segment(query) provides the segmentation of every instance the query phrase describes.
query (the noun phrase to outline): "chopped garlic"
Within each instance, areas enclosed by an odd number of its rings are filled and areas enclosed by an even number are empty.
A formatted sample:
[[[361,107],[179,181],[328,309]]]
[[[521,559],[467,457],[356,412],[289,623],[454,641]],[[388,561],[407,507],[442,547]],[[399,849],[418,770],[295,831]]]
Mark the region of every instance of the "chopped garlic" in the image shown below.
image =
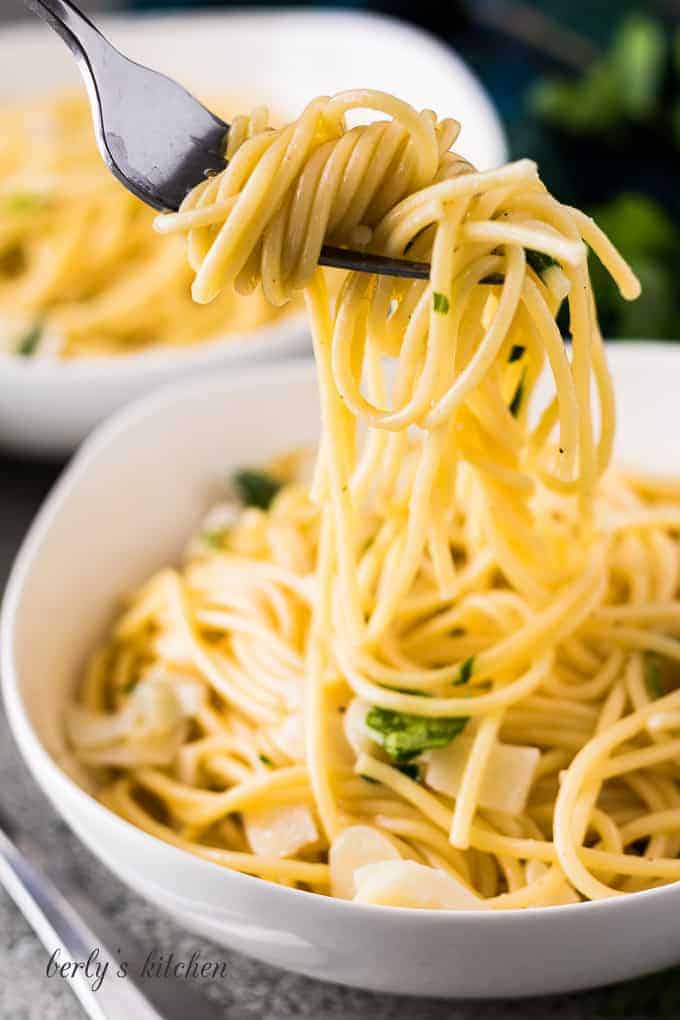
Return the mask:
[[[512,815],[520,814],[524,810],[540,755],[539,748],[496,743],[491,751],[481,784],[478,800],[480,807],[504,811]],[[425,782],[430,788],[454,798],[458,796],[464,772],[474,741],[470,737],[461,736],[446,747],[429,751],[425,756],[427,763]]]
[[[196,685],[192,680],[190,693],[187,683],[180,684],[176,690],[170,678],[154,676],[140,681],[122,707],[117,712],[98,712],[77,704],[70,706],[66,716],[66,730],[70,742],[76,750],[81,761],[94,765],[107,765],[121,767],[133,767],[145,765],[167,765],[172,761],[180,745],[186,737],[186,721],[197,711],[201,701],[200,693],[196,694]]]
[[[484,901],[443,870],[426,866],[413,861],[401,860],[391,860],[368,864],[359,868],[354,874],[357,890],[354,901],[378,905],[430,909],[484,909]]]
[[[363,753],[371,753],[376,744],[371,736],[371,732],[366,724],[366,717],[370,707],[368,703],[359,698],[354,698],[350,703],[343,717],[343,726],[346,739],[357,756]]]
[[[306,805],[292,804],[246,811],[243,815],[245,833],[253,853],[263,856],[289,857],[303,848],[318,841],[319,835],[312,813]]]
[[[282,724],[269,734],[273,742],[280,751],[293,761],[303,763],[305,759],[305,741],[304,720],[302,712],[296,712],[287,716]]]
[[[332,843],[329,854],[329,862],[331,878],[331,893],[335,898],[352,899],[356,892],[355,881],[355,872],[363,866],[373,863],[400,859],[400,855],[396,847],[389,837],[375,828],[367,825],[357,825],[346,828]]]

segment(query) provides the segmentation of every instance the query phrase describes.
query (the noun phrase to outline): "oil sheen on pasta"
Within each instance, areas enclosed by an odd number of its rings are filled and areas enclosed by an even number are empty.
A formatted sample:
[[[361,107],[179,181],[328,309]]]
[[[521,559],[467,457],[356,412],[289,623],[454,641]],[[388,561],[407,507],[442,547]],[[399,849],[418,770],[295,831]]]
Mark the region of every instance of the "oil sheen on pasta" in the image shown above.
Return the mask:
[[[177,347],[232,333],[243,333],[271,320],[278,314],[261,296],[248,302],[231,291],[208,307],[199,307],[190,300],[191,275],[180,240],[164,244],[152,233],[153,212],[116,183],[102,163],[93,138],[90,111],[85,99],[66,98],[0,108],[0,349],[29,356],[73,357],[124,354],[161,346]]]
[[[234,123],[227,171],[199,186],[158,229],[187,236],[195,300],[209,303],[225,290],[248,293],[258,286],[276,307],[302,289],[312,324],[322,412],[322,436],[311,485],[295,480],[290,461],[271,470],[285,485],[263,484],[247,509],[224,508],[192,543],[184,566],[159,572],[134,596],[106,642],[95,654],[68,724],[80,762],[97,769],[102,801],[147,832],[221,865],[293,886],[370,903],[432,908],[497,909],[550,905],[626,894],[680,878],[680,734],[678,558],[680,486],[610,469],[615,420],[614,401],[588,277],[588,248],[605,264],[626,300],[638,296],[639,283],[591,219],[551,197],[528,159],[482,173],[451,151],[459,126],[380,93],[357,91],[312,101],[298,120],[281,130],[268,130],[263,110]],[[348,275],[334,301],[316,261],[324,240],[432,262],[428,283]],[[345,115],[356,108],[380,114],[380,120],[349,129]],[[555,319],[566,302],[572,345],[565,346]]]

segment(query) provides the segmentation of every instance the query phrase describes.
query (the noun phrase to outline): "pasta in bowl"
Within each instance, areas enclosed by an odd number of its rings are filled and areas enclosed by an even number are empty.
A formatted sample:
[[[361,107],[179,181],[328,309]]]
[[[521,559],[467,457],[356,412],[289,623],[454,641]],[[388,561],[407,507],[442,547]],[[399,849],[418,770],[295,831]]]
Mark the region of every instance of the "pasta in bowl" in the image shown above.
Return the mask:
[[[203,544],[203,531],[216,532],[229,523],[223,512],[202,526],[210,509],[230,496],[231,477],[245,465],[269,466],[289,449],[314,446],[318,440],[319,404],[314,366],[301,364],[258,368],[240,377],[224,376],[174,386],[117,415],[83,447],[36,521],[17,560],[6,594],[0,636],[4,698],[13,731],[27,763],[57,811],[110,869],[139,893],[193,931],[252,956],[320,978],[393,993],[486,997],[567,991],[622,979],[673,964],[678,958],[677,917],[680,889],[677,884],[597,901],[512,909],[420,909],[373,905],[292,888],[271,877],[263,879],[219,865],[146,832],[99,802],[100,779],[76,760],[65,736],[67,711],[87,659],[120,614],[120,595],[140,590],[159,569],[172,564],[181,578],[188,536],[199,535],[203,557],[222,554]],[[638,468],[680,469],[673,437],[677,431],[677,406],[671,395],[679,354],[671,345],[624,345],[608,352],[622,416],[618,436],[618,458]],[[136,791],[132,796],[161,820],[158,803]],[[352,762],[344,737],[345,715],[338,713],[340,753]],[[254,768],[266,778],[271,769],[258,759]],[[381,787],[348,775],[374,794]],[[60,596],[68,577],[68,599]],[[379,745],[371,756],[383,758]],[[464,729],[455,740],[471,736]]]

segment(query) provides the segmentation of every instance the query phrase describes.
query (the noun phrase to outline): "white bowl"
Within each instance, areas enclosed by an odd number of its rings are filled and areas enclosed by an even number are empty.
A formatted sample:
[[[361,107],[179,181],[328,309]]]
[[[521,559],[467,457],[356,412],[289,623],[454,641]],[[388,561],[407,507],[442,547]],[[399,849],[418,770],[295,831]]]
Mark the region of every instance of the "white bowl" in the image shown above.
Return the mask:
[[[287,13],[260,12],[129,17],[102,20],[102,26],[116,44],[130,56],[180,79],[196,92],[207,97],[223,95],[247,108],[266,102],[278,117],[295,116],[312,97],[354,87],[372,87],[394,92],[420,107],[431,107],[464,123],[459,149],[482,169],[500,164],[507,154],[501,125],[481,85],[457,55],[425,33],[388,18],[368,14],[296,11]],[[285,356],[308,347],[308,333],[303,316],[296,315],[278,324],[178,351],[159,350],[120,358],[81,359],[76,362],[43,361],[0,354],[0,446],[44,455],[69,453],[95,425],[116,408],[163,383],[251,360]],[[74,60],[56,38],[41,24],[5,29],[0,33],[0,103],[80,86]]]
[[[172,386],[118,414],[87,441],[41,510],[19,554],[7,588],[0,629],[4,697],[14,735],[34,775],[59,812],[90,849],[135,890],[197,932],[262,960],[316,977],[377,990],[418,995],[492,997],[554,993],[616,981],[669,965],[680,959],[680,884],[609,901],[504,913],[434,912],[357,905],[296,891],[222,869],[156,840],[104,809],[68,777],[61,713],[86,655],[110,620],[119,596],[159,567],[176,559],[188,536],[236,466],[257,464],[294,444],[314,441],[318,431],[318,408],[313,366],[301,361]],[[680,347],[627,345],[610,352],[620,396],[623,453],[644,466],[680,472],[680,412],[673,383],[680,372]]]

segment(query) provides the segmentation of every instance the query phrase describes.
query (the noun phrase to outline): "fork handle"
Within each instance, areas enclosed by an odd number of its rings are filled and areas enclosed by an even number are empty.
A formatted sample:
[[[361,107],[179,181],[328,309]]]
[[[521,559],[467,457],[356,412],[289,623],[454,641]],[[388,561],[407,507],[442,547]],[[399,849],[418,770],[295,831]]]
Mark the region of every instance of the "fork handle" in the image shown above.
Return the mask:
[[[92,978],[81,969],[70,977],[71,988],[92,1020],[163,1020],[162,1016],[129,977],[124,979],[115,976],[120,963],[98,939],[79,914],[65,899],[44,873],[35,868],[0,829],[0,887],[4,887],[29,922],[49,953],[53,954],[59,949],[59,961],[86,961],[90,953],[96,948],[100,965],[108,964],[106,976],[95,992],[92,987]]]
[[[86,81],[92,81],[92,65],[101,56],[113,49],[111,45],[84,13],[69,0],[23,0],[26,7],[45,21],[63,40],[76,57],[83,72],[87,71]]]

